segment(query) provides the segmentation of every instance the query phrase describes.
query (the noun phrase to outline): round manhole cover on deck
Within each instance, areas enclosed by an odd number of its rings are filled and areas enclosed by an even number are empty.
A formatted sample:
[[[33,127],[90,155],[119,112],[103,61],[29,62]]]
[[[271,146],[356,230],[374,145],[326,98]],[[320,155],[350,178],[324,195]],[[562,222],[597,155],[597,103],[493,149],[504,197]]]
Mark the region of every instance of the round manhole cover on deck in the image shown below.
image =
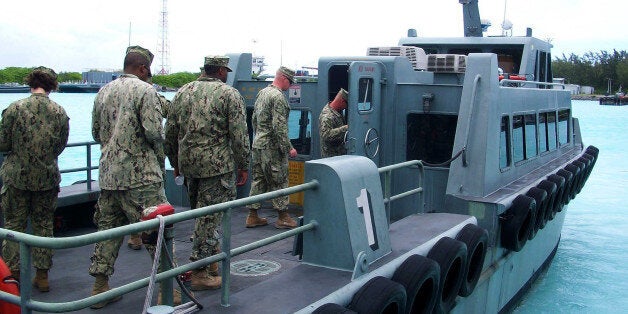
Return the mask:
[[[231,273],[236,275],[247,276],[260,276],[269,274],[277,271],[282,267],[279,263],[271,261],[263,260],[256,260],[248,259],[235,262],[231,263]]]

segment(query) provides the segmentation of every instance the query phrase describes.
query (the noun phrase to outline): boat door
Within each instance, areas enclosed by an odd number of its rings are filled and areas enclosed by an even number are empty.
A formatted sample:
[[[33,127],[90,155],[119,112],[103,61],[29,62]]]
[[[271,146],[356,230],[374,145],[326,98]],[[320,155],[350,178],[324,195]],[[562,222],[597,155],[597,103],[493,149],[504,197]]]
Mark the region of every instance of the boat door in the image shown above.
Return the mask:
[[[382,108],[381,107],[381,87],[380,83],[381,77],[382,67],[381,63],[361,61],[351,62],[349,69],[349,87],[348,116],[347,153],[350,154],[366,156],[374,161],[376,165],[380,166],[381,146],[381,131],[380,124]]]

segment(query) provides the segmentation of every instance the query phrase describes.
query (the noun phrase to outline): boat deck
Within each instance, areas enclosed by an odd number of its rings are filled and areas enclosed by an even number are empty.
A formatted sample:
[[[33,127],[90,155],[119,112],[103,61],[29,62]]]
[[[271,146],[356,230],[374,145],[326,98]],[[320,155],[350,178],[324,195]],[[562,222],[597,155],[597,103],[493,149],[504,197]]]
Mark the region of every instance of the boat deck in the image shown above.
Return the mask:
[[[294,238],[291,237],[232,258],[230,307],[224,307],[220,304],[221,298],[221,290],[193,292],[204,308],[203,312],[242,313],[277,313],[278,308],[285,312],[294,312],[344,286],[351,281],[352,272],[329,269],[302,264],[297,257],[292,255]],[[57,302],[72,301],[84,298],[90,295],[94,279],[88,273],[93,244],[80,248],[60,250],[56,251],[53,259],[54,265],[49,274],[51,289],[49,293],[41,293],[33,288],[33,300],[47,302]],[[390,225],[392,252],[371,265],[372,271],[438,236],[451,231],[453,227],[474,221],[469,216],[446,214],[428,214],[411,216]],[[144,249],[136,251],[126,247],[126,238],[115,265],[115,272],[110,279],[110,286],[115,287],[150,276],[152,261]],[[244,223],[248,210],[239,208],[232,211],[232,249],[284,231],[274,228],[273,224],[277,217],[277,213],[265,206],[259,213],[269,219],[269,225],[252,229],[245,228]],[[126,295],[119,301],[100,310],[84,309],[72,313],[138,313],[142,311],[147,289],[143,288]],[[175,248],[178,261],[186,263],[191,251],[192,221],[175,224]],[[275,271],[251,276],[234,274],[234,263],[242,260],[264,261],[280,265]],[[92,227],[84,227],[56,233],[55,237],[66,237],[97,231]],[[303,213],[297,206],[289,209],[293,216],[299,216]],[[155,291],[151,304],[155,305],[157,297]],[[177,212],[189,209],[177,207]],[[254,285],[256,289],[246,289]],[[288,285],[292,289],[284,289]]]

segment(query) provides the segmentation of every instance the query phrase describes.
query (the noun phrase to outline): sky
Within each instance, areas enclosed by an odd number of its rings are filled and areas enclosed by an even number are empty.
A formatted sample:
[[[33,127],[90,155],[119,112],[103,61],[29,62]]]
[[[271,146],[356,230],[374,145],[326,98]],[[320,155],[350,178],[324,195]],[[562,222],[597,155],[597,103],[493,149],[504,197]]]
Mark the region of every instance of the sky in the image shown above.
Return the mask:
[[[242,52],[249,52],[266,58],[267,72],[272,73],[280,64],[294,68],[315,67],[320,56],[364,56],[368,47],[395,46],[401,37],[405,37],[409,28],[416,28],[419,37],[436,37],[463,36],[462,7],[457,0],[429,0],[399,1],[346,0],[290,1],[277,0],[251,1],[171,0],[167,2],[167,58],[162,58],[161,45],[163,0],[138,0],[74,1],[66,0],[46,1],[23,0],[4,2],[0,7],[0,68],[48,66],[59,72],[80,72],[92,69],[107,70],[120,70],[127,45],[139,45],[149,49],[156,55],[152,68],[154,73],[159,71],[162,64],[169,65],[170,72],[198,72],[205,56]],[[492,25],[484,35],[501,35],[504,17],[513,23],[512,36],[524,36],[528,26],[532,28],[534,37],[551,41],[554,46],[553,57],[574,54],[581,55],[590,51],[628,50],[628,5],[619,0],[479,0],[480,18],[490,20]]]

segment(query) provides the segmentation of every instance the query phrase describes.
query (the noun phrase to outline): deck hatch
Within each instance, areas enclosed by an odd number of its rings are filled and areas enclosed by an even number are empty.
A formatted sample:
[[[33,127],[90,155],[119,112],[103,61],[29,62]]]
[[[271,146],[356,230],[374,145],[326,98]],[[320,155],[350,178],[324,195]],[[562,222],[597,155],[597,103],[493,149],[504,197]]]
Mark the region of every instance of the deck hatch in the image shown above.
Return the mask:
[[[281,264],[272,261],[264,260],[251,259],[247,259],[231,263],[230,273],[234,275],[247,276],[261,276],[270,274],[277,271],[281,268]]]

